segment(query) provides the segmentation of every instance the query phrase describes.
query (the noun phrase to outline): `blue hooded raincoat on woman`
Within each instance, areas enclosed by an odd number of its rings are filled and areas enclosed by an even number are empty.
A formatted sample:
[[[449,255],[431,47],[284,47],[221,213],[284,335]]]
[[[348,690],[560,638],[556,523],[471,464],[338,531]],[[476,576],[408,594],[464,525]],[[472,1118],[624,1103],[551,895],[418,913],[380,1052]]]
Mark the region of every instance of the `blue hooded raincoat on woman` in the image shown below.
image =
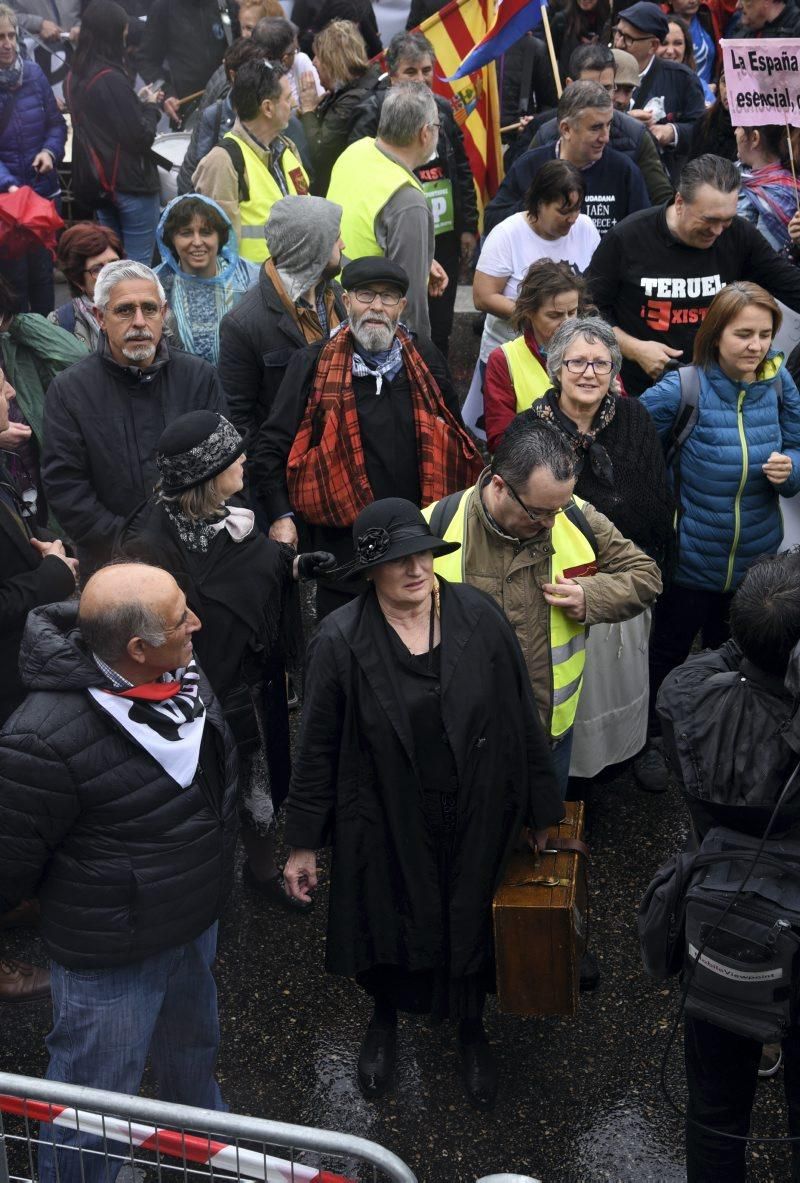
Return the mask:
[[[209,198],[193,193],[176,197],[165,208],[158,226],[157,243],[162,262],[155,270],[165,290],[173,321],[171,328],[176,338],[175,343],[187,351],[217,365],[219,357],[219,327],[222,317],[235,306],[247,290],[258,282],[259,266],[241,258],[238,253],[235,233],[228,217],[220,206]],[[176,254],[167,247],[162,237],[166,220],[174,208],[191,198],[213,208],[229,228],[228,240],[220,249],[217,261],[217,274],[210,279],[183,273]]]

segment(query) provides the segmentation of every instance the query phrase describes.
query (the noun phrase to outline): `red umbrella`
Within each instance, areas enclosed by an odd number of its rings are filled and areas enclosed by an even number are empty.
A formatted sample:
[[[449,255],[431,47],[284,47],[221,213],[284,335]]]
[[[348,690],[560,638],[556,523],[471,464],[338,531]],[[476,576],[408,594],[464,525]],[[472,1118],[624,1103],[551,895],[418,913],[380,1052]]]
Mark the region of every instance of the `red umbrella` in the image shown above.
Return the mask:
[[[0,194],[0,256],[6,259],[18,259],[35,245],[42,245],[54,255],[57,233],[65,226],[52,201],[38,195],[28,186],[22,186],[16,192]]]

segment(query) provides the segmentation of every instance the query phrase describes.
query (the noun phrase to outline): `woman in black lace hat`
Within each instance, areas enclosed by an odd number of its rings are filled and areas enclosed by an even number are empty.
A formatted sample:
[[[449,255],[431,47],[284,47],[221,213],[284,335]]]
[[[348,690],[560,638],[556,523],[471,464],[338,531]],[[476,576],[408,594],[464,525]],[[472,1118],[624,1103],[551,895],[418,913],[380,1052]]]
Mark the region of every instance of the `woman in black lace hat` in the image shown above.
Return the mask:
[[[419,508],[404,499],[386,498],[361,511],[353,527],[357,569],[371,581],[367,592],[325,618],[310,646],[302,730],[288,801],[285,836],[292,849],[283,874],[292,897],[307,902],[317,884],[316,850],[329,843],[333,846],[326,966],[329,972],[351,976],[373,998],[374,1010],[358,1056],[359,1084],[367,1098],[378,1098],[390,1084],[395,1061],[397,1009],[458,1019],[461,1071],[468,1097],[477,1108],[491,1108],[497,1093],[496,1067],[481,1024],[485,996],[492,987],[491,901],[507,851],[525,823],[542,844],[547,827],[561,820],[563,808],[521,653],[513,630],[491,598],[466,584],[451,585],[433,575],[433,558],[459,548],[433,535]]]
[[[228,420],[213,411],[194,411],[175,419],[161,435],[156,459],[161,479],[155,495],[134,513],[123,528],[117,547],[123,554],[165,568],[176,578],[203,627],[193,638],[196,655],[218,698],[240,748],[241,832],[247,856],[243,881],[269,901],[298,911],[307,906],[284,893],[274,851],[274,814],[286,795],[290,770],[284,658],[294,656],[300,637],[299,613],[291,614],[292,579],[311,576],[334,557],[318,552],[297,556],[290,547],[272,541],[256,528],[252,511],[241,500],[246,441]]]

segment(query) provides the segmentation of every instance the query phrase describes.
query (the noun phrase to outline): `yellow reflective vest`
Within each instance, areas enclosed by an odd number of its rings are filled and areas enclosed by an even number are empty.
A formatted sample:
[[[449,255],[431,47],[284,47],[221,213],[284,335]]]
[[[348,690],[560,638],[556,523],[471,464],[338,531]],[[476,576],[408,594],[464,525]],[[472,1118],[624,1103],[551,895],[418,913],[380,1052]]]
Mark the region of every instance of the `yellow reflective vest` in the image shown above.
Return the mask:
[[[262,263],[270,256],[264,235],[264,227],[273,204],[285,196],[267,167],[247,141],[227,131],[224,138],[233,140],[241,150],[245,167],[248,195],[247,200],[241,201],[239,207],[241,223],[239,250],[240,256],[255,263]],[[281,166],[290,195],[304,195],[309,193],[308,177],[301,163],[287,146],[281,156]]]
[[[511,381],[516,396],[516,414],[526,410],[551,387],[552,383],[546,371],[533,354],[525,341],[524,336],[521,336],[501,346],[507,362]]]
[[[374,139],[365,138],[352,144],[339,156],[332,170],[327,199],[342,206],[341,236],[344,242],[346,258],[352,260],[368,256],[382,256],[384,252],[376,238],[374,224],[380,211],[397,191],[405,185],[414,186],[422,192],[422,185],[406,168],[388,157],[378,149]]]
[[[549,606],[549,628],[551,720],[550,731],[552,739],[556,740],[565,735],[573,725],[580,696],[585,662],[585,646],[588,630],[585,625],[568,617],[559,607]],[[575,522],[576,515],[568,510],[557,515],[551,532],[552,554],[549,582],[556,582],[556,576],[595,566],[596,553],[586,534]],[[452,496],[460,498],[443,535],[446,542],[461,542],[461,550],[434,559],[434,571],[450,582],[467,581],[465,567],[467,551],[465,536],[465,525],[471,489]],[[435,503],[422,511],[429,523],[436,508]],[[574,502],[580,511],[585,502],[574,496]]]

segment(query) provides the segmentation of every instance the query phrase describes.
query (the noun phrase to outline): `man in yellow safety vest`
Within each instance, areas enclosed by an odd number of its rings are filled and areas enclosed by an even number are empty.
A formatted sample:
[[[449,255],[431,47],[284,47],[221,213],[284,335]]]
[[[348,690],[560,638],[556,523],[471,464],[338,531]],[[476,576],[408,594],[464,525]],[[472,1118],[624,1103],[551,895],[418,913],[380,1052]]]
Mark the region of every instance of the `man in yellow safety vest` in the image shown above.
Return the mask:
[[[382,105],[376,139],[364,138],[348,146],[333,166],[327,199],[343,207],[341,230],[347,261],[382,255],[401,267],[409,279],[404,323],[421,337],[430,338],[428,296],[440,296],[448,284],[447,274],[434,257],[434,221],[422,187],[414,171],[432,157],[439,139],[439,113],[431,91],[423,82],[393,86]]]
[[[230,97],[237,117],[231,130],[199,163],[192,179],[196,191],[215,200],[231,218],[237,236],[240,256],[256,263],[263,263],[269,256],[263,228],[274,203],[286,196],[309,194],[308,180],[293,142],[283,135],[290,119],[292,102],[289,77],[280,65],[259,59],[245,63],[237,70]]]
[[[556,429],[527,411],[512,420],[489,466],[472,489],[451,495],[423,511],[434,532],[447,541],[460,541],[462,550],[435,560],[435,571],[449,581],[466,581],[491,595],[514,627],[521,645],[542,720],[550,736],[554,765],[564,791],[568,777],[573,725],[582,686],[586,635],[590,625],[626,620],[641,613],[662,590],[658,565],[616,529],[610,521],[587,503],[575,498],[574,454]]]

